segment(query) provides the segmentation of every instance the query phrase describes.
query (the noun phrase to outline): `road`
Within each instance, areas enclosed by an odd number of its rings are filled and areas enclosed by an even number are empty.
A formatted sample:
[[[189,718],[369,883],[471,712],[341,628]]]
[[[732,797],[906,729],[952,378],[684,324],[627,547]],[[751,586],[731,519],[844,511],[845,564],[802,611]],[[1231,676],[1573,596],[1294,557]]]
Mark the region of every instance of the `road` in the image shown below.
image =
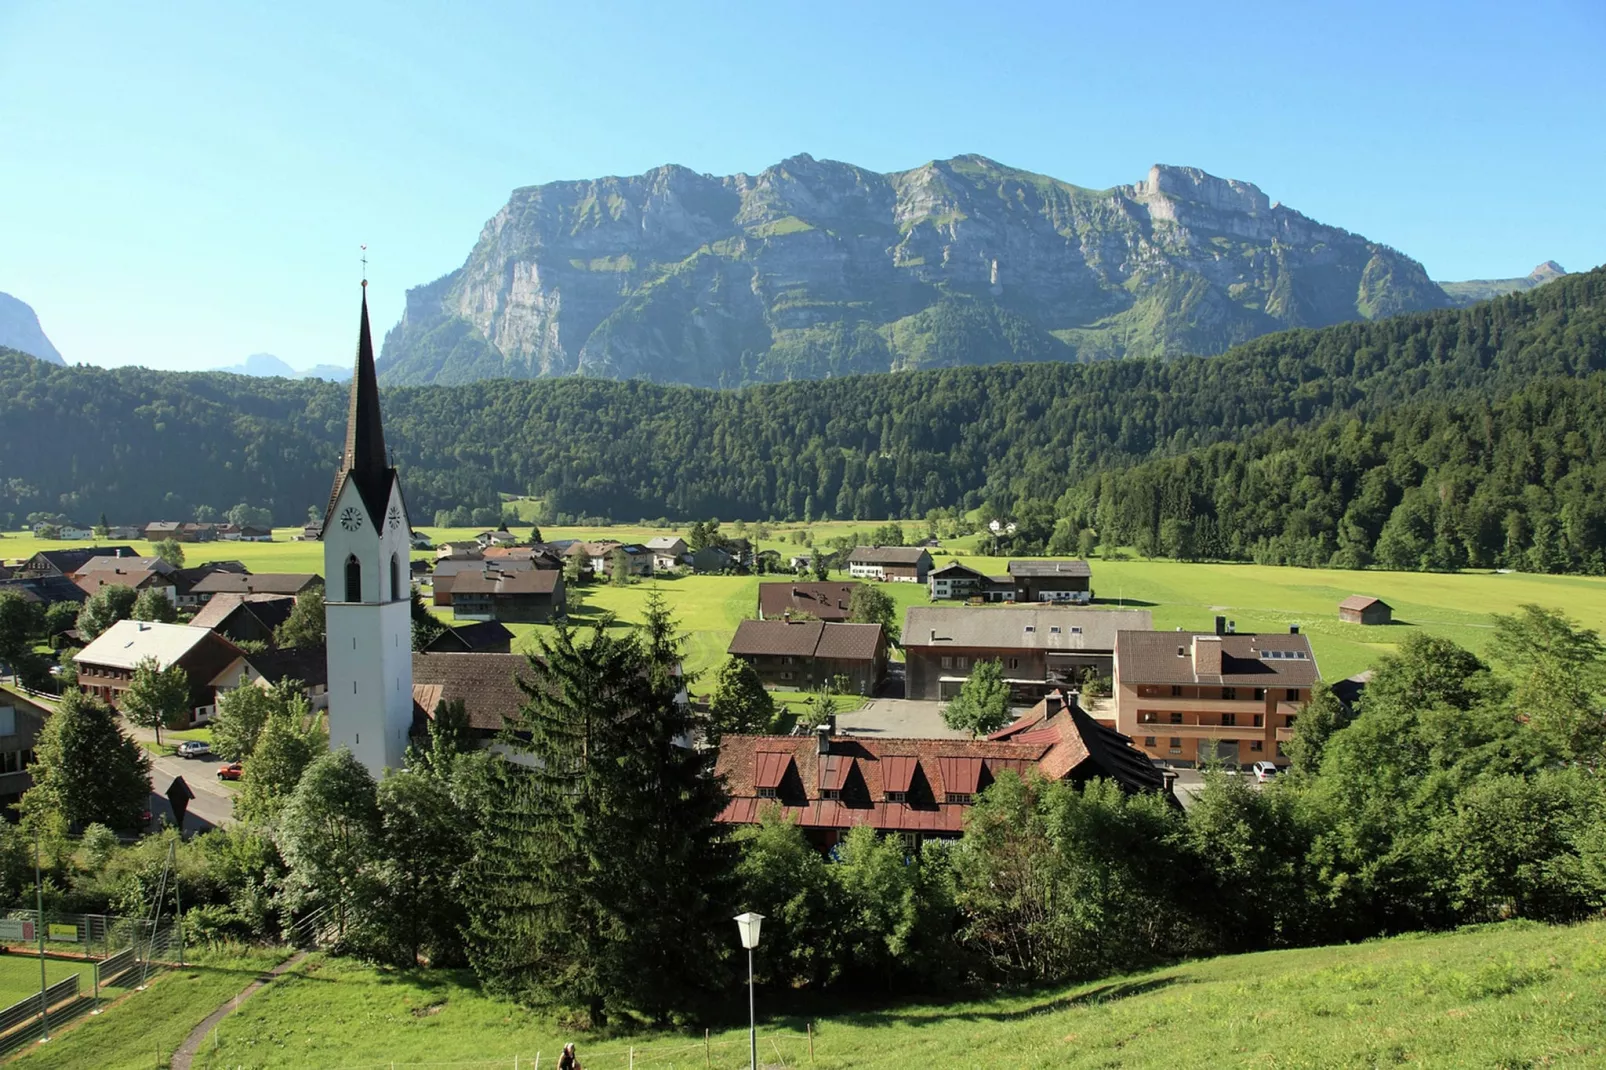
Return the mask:
[[[174,779],[182,776],[194,795],[187,810],[184,828],[188,832],[196,832],[231,824],[234,820],[232,802],[237,786],[216,780],[216,769],[223,763],[214,757],[195,759],[162,756],[146,751],[151,763],[151,798],[149,807],[154,820],[165,816],[170,823],[172,814],[166,795]],[[155,736],[152,731],[129,723],[125,720],[122,728],[137,741],[153,741]]]

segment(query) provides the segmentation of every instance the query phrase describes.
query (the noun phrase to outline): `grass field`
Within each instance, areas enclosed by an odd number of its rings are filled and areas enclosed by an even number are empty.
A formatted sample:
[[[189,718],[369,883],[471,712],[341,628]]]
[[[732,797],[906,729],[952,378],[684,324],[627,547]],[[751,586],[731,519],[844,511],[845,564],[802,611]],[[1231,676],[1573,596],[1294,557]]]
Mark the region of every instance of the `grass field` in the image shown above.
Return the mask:
[[[1445,637],[1481,652],[1490,636],[1490,614],[1509,612],[1526,601],[1561,609],[1591,628],[1606,630],[1606,578],[1523,574],[1351,572],[1234,564],[1187,564],[1165,561],[1092,561],[1095,590],[1101,604],[1152,608],[1156,628],[1208,628],[1217,613],[1234,620],[1239,630],[1283,630],[1296,623],[1309,635],[1324,678],[1337,680],[1369,667],[1414,627]],[[637,622],[649,591],[661,591],[689,638],[687,668],[701,673],[718,666],[737,623],[755,610],[759,577],[712,576],[656,579],[622,588],[600,585],[585,587],[580,619],[611,611],[623,625]],[[254,571],[322,571],[322,544],[287,541],[295,530],[280,529],[273,544],[214,543],[185,546],[190,561],[237,558]],[[1353,593],[1373,594],[1393,604],[1397,623],[1389,628],[1348,625],[1337,621],[1336,602]],[[542,534],[551,539],[603,537],[642,540],[663,532],[648,528],[622,526],[607,528],[546,528]],[[69,545],[18,536],[0,538],[0,559],[23,559],[39,549]],[[938,564],[957,559],[989,573],[1003,573],[1008,560],[938,551]],[[900,606],[928,604],[924,587],[911,584],[888,584],[884,588]],[[874,527],[866,522],[839,522],[811,527],[817,540]],[[800,548],[790,540],[791,526],[776,526],[761,544],[789,554]],[[425,529],[439,542],[473,536],[475,529]],[[512,625],[521,649],[527,647],[538,626]]]
[[[275,949],[236,950],[200,954],[199,961],[184,968],[159,972],[145,992],[131,992],[97,1017],[81,1016],[57,1033],[47,1045],[30,1046],[14,1054],[8,1061],[33,1070],[143,1070],[168,1066],[172,1054],[196,1024],[265,970],[287,957],[285,952]]]
[[[1595,1067],[1606,1058],[1606,923],[1551,928],[1523,923],[1353,945],[1218,958],[1063,989],[943,1005],[926,1004],[793,1016],[765,1017],[766,993],[759,995],[761,1063],[811,1066],[805,1023],[814,1026],[813,1065],[826,1070],[874,1067],[1342,1067],[1405,1064],[1426,1067]],[[559,1029],[550,1020],[485,996],[461,973],[385,970],[316,957],[241,1006],[201,1048],[197,1067],[510,1067],[552,1063],[563,1042],[576,1039],[585,1065],[593,1070],[632,1066],[644,1068],[747,1066],[746,1029],[714,1031],[705,1050],[702,1033],[590,1038]],[[250,967],[231,974],[216,968],[179,972],[18,1060],[25,1066],[145,1067],[251,974]],[[142,1052],[132,1022],[145,1033]]]
[[[0,954],[0,1007],[6,1007],[31,995],[37,995],[40,989],[39,961],[37,957],[14,952]],[[75,974],[80,975],[80,990],[85,996],[93,992],[93,963],[51,958],[46,958],[46,975],[48,984],[53,985]]]

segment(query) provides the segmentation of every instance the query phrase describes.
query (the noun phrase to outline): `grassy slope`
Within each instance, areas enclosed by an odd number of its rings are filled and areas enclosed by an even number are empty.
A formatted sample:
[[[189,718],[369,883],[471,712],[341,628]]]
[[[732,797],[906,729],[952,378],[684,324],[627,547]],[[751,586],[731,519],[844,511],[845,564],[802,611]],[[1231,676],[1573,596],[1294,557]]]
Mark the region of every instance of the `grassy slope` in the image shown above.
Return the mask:
[[[1606,1051],[1606,923],[1567,928],[1509,925],[1446,935],[1214,959],[1056,991],[944,1006],[913,1006],[815,1018],[815,1064],[821,1068],[937,1066],[1082,1067],[1341,1067],[1404,1063],[1421,1066],[1599,1066]],[[539,1051],[545,1066],[565,1040],[577,1039],[587,1067],[625,1067],[634,1045],[636,1067],[705,1066],[701,1036],[641,1036],[624,1039],[579,1039],[541,1017],[485,997],[455,974],[375,970],[329,960],[262,993],[225,1024],[216,1050],[208,1043],[196,1065],[216,1068],[439,1064],[512,1065],[515,1052],[526,1066]],[[761,1021],[760,1048],[770,1063],[808,1065],[802,1018]],[[745,1029],[713,1034],[712,1067],[746,1066]]]
[[[1396,645],[1409,627],[1419,627],[1481,652],[1489,636],[1491,613],[1509,612],[1525,601],[1560,608],[1589,627],[1606,631],[1606,578],[1483,573],[1439,574],[1317,570],[1234,564],[1182,564],[1165,561],[1093,561],[1095,592],[1107,604],[1151,604],[1157,628],[1207,628],[1216,612],[1232,618],[1240,630],[1283,630],[1296,622],[1311,638],[1324,678],[1337,680],[1366,668]],[[624,623],[637,621],[649,589],[660,589],[690,638],[688,665],[694,672],[716,668],[735,627],[756,605],[758,577],[691,577],[656,580],[623,588],[587,587],[583,612],[611,611]],[[282,541],[268,544],[215,543],[186,546],[191,562],[227,557],[244,561],[253,571],[322,571],[322,544]],[[1336,620],[1336,602],[1353,593],[1375,594],[1393,604],[1399,624],[1385,629],[1342,624]],[[549,539],[605,537],[640,541],[662,532],[642,526],[601,529],[547,528],[543,532]],[[64,544],[8,535],[0,543],[0,559],[13,560]],[[927,604],[923,586],[889,583],[885,588],[899,605]],[[1007,560],[967,555],[963,540],[956,545],[955,558],[989,573],[1003,573]],[[869,523],[839,522],[812,526],[816,540],[874,527]],[[764,544],[788,556],[802,549],[788,538],[792,527],[777,526]],[[428,530],[441,542],[473,535],[474,529]],[[513,625],[521,644],[527,644],[535,626]],[[281,529],[275,537],[287,540],[292,532]],[[939,552],[939,565],[951,559]]]
[[[252,981],[257,975],[283,959],[285,953],[275,950],[257,950],[200,956],[200,964],[162,973],[145,992],[133,992],[98,1017],[81,1016],[48,1043],[19,1051],[11,1061],[30,1070],[93,1068],[100,1070],[146,1070],[153,1066],[167,1066],[172,1054],[196,1024]]]

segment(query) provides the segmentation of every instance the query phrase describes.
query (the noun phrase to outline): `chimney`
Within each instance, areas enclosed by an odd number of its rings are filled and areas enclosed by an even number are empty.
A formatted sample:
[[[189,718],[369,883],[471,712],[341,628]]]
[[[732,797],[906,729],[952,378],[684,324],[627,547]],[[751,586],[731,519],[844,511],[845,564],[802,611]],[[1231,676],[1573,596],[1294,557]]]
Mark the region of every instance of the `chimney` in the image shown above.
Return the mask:
[[[1229,620],[1227,623],[1226,634],[1234,636],[1236,629],[1235,621]]]
[[[815,730],[817,742],[817,753],[821,756],[830,755],[830,740],[832,727],[830,723],[824,722],[816,726]]]
[[[1052,716],[1059,712],[1062,707],[1063,703],[1061,692],[1056,691],[1048,693],[1045,697],[1045,712],[1047,716]]]
[[[1300,634],[1300,627],[1297,623],[1289,626],[1289,635],[1296,635]]]
[[[1220,635],[1196,635],[1193,641],[1193,671],[1198,676],[1219,676],[1222,671],[1222,640]]]
[[[934,644],[937,640],[937,633],[935,629],[931,629],[930,632],[930,642]]]
[[[1218,615],[1214,619],[1214,625],[1215,635],[1220,636],[1226,634],[1226,617]]]

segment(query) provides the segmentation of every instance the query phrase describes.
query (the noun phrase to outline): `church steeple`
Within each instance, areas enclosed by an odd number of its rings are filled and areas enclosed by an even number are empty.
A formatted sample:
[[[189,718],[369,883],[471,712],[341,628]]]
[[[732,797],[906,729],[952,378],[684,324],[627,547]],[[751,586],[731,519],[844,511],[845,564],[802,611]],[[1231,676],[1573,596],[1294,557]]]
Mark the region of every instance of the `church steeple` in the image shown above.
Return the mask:
[[[350,391],[347,434],[343,464],[343,469],[380,479],[389,467],[383,434],[366,294],[366,279],[363,286],[356,360]]]
[[[371,522],[377,525],[383,514],[396,473],[389,460],[383,432],[366,294],[366,278],[363,285],[357,350],[349,397],[347,433],[340,466],[336,475],[325,516],[325,529],[333,519],[332,514],[343,487],[348,480],[356,485]]]

